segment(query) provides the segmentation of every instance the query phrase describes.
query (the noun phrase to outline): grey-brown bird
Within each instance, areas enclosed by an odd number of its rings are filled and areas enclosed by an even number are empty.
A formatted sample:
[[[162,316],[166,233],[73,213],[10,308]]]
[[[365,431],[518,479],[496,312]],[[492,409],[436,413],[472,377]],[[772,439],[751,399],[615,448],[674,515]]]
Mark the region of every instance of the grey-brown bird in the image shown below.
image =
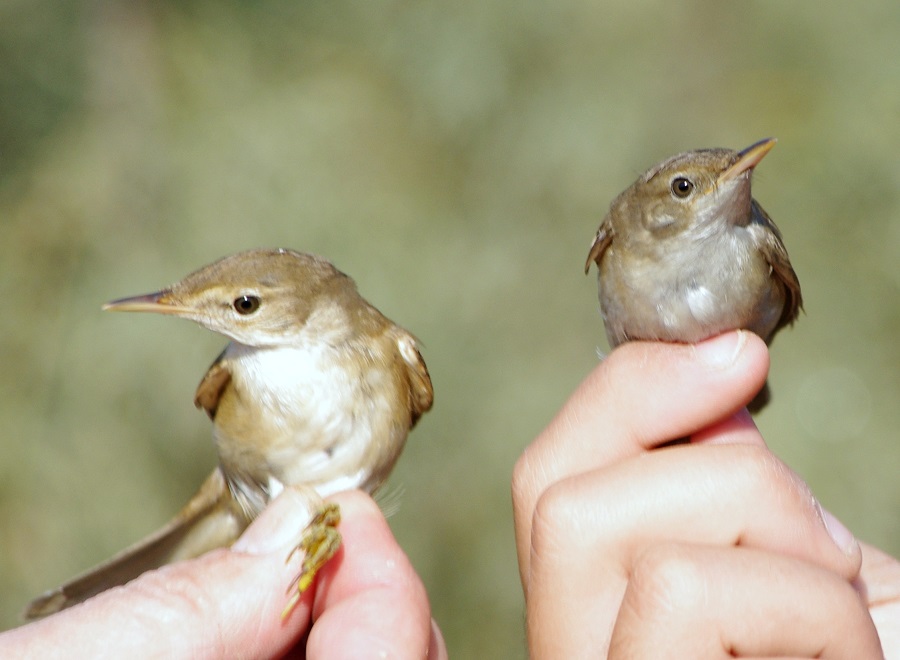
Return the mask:
[[[382,315],[359,294],[353,280],[322,258],[285,249],[256,249],[229,256],[197,270],[178,283],[156,293],[117,300],[104,306],[106,310],[152,312],[191,320],[231,340],[199,384],[194,403],[205,410],[212,421],[219,465],[184,509],[164,528],[98,567],[33,601],[25,612],[27,618],[46,616],[162,565],[232,544],[273,497],[287,486],[307,487],[323,498],[340,491],[359,488],[372,494],[385,480],[399,457],[409,431],[434,402],[431,380],[414,336]],[[301,591],[310,583],[317,568],[335,552],[341,539],[334,528],[340,518],[336,506],[324,504],[298,547],[307,554],[298,583]]]
[[[800,285],[778,228],[751,194],[751,176],[754,168],[776,143],[771,137],[740,151],[720,148],[690,151],[673,156],[650,168],[613,201],[593,240],[585,266],[586,274],[593,261],[599,268],[599,297],[606,332],[611,348],[630,340],[655,340],[693,343],[732,329],[749,329],[769,343],[780,329],[794,322],[803,306]],[[750,405],[751,410],[759,410],[769,401],[768,384]]]

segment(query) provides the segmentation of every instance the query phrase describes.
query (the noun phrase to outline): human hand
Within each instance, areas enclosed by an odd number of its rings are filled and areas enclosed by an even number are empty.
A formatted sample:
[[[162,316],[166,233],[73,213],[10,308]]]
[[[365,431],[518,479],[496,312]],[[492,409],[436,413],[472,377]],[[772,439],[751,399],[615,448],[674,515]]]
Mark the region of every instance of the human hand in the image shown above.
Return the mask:
[[[341,506],[343,546],[336,556],[320,570],[315,585],[303,595],[293,612],[282,622],[281,613],[290,596],[286,592],[302,558],[294,558],[287,567],[284,563],[313,507],[300,491],[289,488],[276,498],[231,548],[214,551],[194,560],[177,563],[146,574],[126,585],[103,593],[75,607],[0,635],[0,657],[69,658],[73,657],[262,658],[290,655],[313,658],[363,658],[367,657],[444,658],[448,656],[438,627],[432,620],[425,587],[393,537],[381,511],[369,497],[358,491],[339,494],[331,498]]]
[[[820,507],[806,485],[768,450],[744,407],[764,382],[769,361],[764,343],[750,332],[731,332],[695,346],[632,342],[617,349],[593,371],[518,461],[512,482],[520,573],[526,597],[528,638],[532,657],[739,657],[772,655],[802,657],[881,657],[879,642],[864,600],[866,594],[884,640],[897,640],[900,564],[885,555],[881,575],[859,574],[862,551],[850,533]],[[895,614],[880,615],[873,578]],[[691,435],[691,444],[660,448],[665,442]],[[850,585],[856,579],[863,597]]]

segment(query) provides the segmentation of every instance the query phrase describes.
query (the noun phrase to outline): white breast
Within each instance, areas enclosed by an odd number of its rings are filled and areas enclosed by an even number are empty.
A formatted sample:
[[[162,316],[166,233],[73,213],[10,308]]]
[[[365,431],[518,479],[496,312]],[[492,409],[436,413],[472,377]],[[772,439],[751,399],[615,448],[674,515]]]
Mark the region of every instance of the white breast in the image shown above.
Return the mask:
[[[345,370],[336,365],[334,351],[315,344],[294,347],[259,348],[233,343],[228,348],[226,356],[232,365],[232,370],[240,388],[253,393],[260,405],[270,414],[272,419],[287,429],[298,425],[309,426],[326,435],[348,432],[351,422],[349,409],[355,387]]]
[[[264,485],[273,478],[286,485],[301,484],[315,486],[322,496],[355,487],[370,488],[373,473],[379,473],[392,465],[402,444],[396,442],[390,397],[394,394],[394,385],[388,381],[391,372],[372,364],[360,369],[348,368],[339,351],[325,342],[300,342],[290,347],[257,348],[235,343],[229,345],[225,355],[232,372],[232,385],[238,393],[244,416],[254,421],[248,426],[218,425],[215,434],[223,462],[240,453],[240,465],[252,465],[253,469],[241,478]],[[266,439],[265,451],[252,449],[235,434],[249,432]]]

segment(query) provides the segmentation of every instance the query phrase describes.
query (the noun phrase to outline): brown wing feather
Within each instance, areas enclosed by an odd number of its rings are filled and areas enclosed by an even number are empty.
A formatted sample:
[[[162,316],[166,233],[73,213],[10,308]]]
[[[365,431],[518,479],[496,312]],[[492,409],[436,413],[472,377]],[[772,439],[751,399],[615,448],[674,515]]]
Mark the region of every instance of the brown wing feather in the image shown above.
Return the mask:
[[[584,273],[587,274],[593,261],[599,268],[600,261],[604,252],[609,246],[613,238],[613,231],[608,217],[606,217],[600,225],[592,244],[585,263]]]
[[[413,428],[421,416],[433,406],[433,387],[428,370],[414,337],[401,329],[397,328],[396,339],[409,384],[410,400],[410,428]]]
[[[763,233],[764,243],[760,247],[774,274],[784,284],[786,295],[785,305],[780,319],[772,335],[781,328],[794,322],[802,309],[802,296],[799,280],[791,264],[781,233],[770,217],[754,199],[752,203],[758,213],[756,217],[772,231]]]
[[[192,558],[219,547],[227,546],[234,542],[249,523],[234,502],[218,467],[179,514],[160,530],[98,566],[34,600],[24,612],[25,619],[34,619],[50,615],[115,586],[125,584],[145,572],[180,559]]]
[[[198,386],[195,395],[194,404],[199,408],[203,408],[211,419],[215,419],[217,409],[222,392],[231,380],[231,373],[223,361],[225,354],[224,350],[212,364]]]

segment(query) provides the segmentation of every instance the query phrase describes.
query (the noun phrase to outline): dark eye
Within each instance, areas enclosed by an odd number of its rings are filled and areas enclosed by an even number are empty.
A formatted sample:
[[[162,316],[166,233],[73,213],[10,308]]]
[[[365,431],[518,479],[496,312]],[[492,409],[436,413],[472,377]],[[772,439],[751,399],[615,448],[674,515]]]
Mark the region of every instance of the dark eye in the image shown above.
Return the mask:
[[[248,315],[253,313],[260,307],[260,300],[257,296],[249,295],[242,295],[234,300],[233,305],[234,309],[241,315]]]
[[[672,181],[671,190],[675,196],[681,198],[686,198],[691,194],[694,188],[694,184],[689,179],[682,177],[677,177]]]

